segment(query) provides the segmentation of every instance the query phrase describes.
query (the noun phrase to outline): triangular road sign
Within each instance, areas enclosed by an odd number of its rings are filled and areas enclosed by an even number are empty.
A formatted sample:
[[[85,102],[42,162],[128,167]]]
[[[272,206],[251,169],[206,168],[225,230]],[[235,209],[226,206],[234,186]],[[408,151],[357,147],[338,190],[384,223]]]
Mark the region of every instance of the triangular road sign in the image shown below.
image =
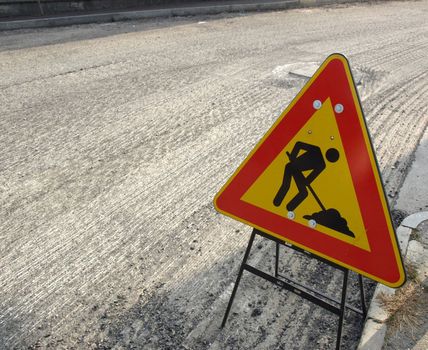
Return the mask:
[[[245,223],[284,241],[288,242],[372,279],[392,287],[399,287],[405,282],[405,275],[400,253],[374,153],[348,62],[344,56],[335,54],[328,57],[317,71],[216,196],[214,202],[216,209],[222,213]]]

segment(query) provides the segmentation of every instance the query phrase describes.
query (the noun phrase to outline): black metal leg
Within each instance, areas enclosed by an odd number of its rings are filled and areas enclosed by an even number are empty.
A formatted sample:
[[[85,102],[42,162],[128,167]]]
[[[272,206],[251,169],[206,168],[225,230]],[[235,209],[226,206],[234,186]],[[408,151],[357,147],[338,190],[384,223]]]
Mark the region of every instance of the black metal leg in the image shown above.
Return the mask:
[[[344,318],[346,307],[346,297],[348,280],[348,276],[349,270],[345,270],[344,273],[341,302],[340,307],[339,322],[337,335],[336,350],[339,350],[341,345],[341,341],[342,329]]]
[[[278,278],[278,273],[279,257],[279,251],[280,245],[277,241],[276,243],[276,247],[275,264],[275,277]]]
[[[229,301],[221,326],[222,329],[227,321],[230,310],[233,303],[234,298],[240,282],[241,277],[243,273],[244,267],[248,258],[255,236],[256,232],[253,230],[242,262],[240,267],[236,281],[230,298]]]
[[[360,288],[361,300],[363,316],[365,318],[367,314],[367,312],[365,300],[365,296],[363,282],[362,276],[359,273],[359,284]]]
[[[302,284],[282,276],[282,279],[278,279],[279,273],[279,245],[285,243],[274,240],[276,244],[275,249],[275,277],[264,272],[252,266],[247,264],[247,262],[256,234],[266,238],[273,239],[263,232],[253,228],[252,233],[241,264],[231,296],[229,300],[221,326],[222,329],[225,326],[244,270],[245,270],[273,283],[278,286],[294,293],[310,301],[339,316],[339,320],[337,333],[336,350],[340,350],[341,344],[341,339],[343,327],[346,308],[357,313],[365,316],[367,312],[366,308],[363,282],[361,274],[359,280],[362,308],[362,310],[357,309],[350,305],[346,305],[349,270],[316,256],[311,256],[344,272],[342,290],[340,302]],[[287,244],[287,246],[300,252],[304,252],[304,250],[298,248]],[[340,304],[340,307],[333,304]]]

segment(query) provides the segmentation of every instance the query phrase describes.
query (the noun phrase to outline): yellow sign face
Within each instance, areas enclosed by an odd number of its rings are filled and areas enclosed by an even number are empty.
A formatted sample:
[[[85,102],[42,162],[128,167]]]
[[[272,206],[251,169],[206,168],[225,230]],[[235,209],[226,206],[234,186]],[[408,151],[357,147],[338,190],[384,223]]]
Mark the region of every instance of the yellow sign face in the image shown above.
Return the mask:
[[[337,149],[340,158],[334,162],[327,162],[324,170],[315,178],[311,184],[312,189],[325,208],[336,208],[343,219],[347,221],[347,225],[351,234],[345,234],[318,223],[313,229],[366,250],[370,250],[353,183],[331,101],[327,99],[288,144],[241,198],[241,200],[265,210],[287,218],[293,217],[294,221],[303,225],[309,225],[310,218],[304,217],[323,210],[312,193],[308,190],[308,196],[289,214],[285,204],[289,202],[299,193],[295,180],[290,182],[290,187],[280,205],[276,206],[273,201],[283,180],[286,166],[290,161],[286,153],[291,154],[295,145],[299,142],[319,146],[324,155],[328,149]],[[297,156],[302,156],[305,151],[300,150]],[[310,169],[304,176],[309,176]]]

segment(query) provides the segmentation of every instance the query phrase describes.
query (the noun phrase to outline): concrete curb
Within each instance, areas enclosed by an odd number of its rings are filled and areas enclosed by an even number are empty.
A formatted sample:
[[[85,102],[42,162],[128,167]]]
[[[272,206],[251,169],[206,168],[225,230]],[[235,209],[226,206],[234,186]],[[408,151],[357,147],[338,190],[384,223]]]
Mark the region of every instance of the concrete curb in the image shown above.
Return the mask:
[[[44,18],[39,18],[20,20],[4,21],[0,22],[0,31],[9,30],[23,29],[72,25],[107,22],[111,22],[140,19],[159,17],[184,16],[203,15],[212,15],[230,12],[270,11],[275,10],[280,10],[303,7],[318,6],[347,3],[364,2],[364,0],[287,0],[285,1],[280,1],[253,3],[247,3],[220,5],[213,5],[188,7],[170,8],[150,10],[124,11],[83,15],[63,16]]]
[[[388,312],[384,310],[378,300],[379,293],[383,293],[391,295],[395,294],[396,289],[390,288],[379,283],[376,288],[370,304],[366,320],[357,350],[376,350],[381,349],[385,341],[387,326],[386,322],[389,316]],[[423,246],[416,244],[412,244],[413,242],[418,243],[417,241],[409,241],[411,233],[423,222],[428,220],[428,212],[419,212],[406,217],[396,231],[401,251],[403,258],[409,258],[410,255],[419,255],[418,249]]]

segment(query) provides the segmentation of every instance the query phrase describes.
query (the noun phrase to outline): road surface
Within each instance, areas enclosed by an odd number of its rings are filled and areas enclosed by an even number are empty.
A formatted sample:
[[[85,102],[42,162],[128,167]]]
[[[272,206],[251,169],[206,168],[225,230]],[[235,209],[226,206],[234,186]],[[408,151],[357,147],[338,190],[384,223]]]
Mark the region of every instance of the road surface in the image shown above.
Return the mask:
[[[337,318],[289,293],[281,291],[254,276],[244,275],[226,329],[219,327],[251,229],[215,212],[212,201],[214,195],[303,85],[306,79],[288,73],[322,62],[332,51],[346,54],[361,80],[358,88],[392,207],[428,119],[428,50],[427,1],[406,2],[387,2],[274,12],[149,20],[0,33],[0,338],[4,348],[30,348],[259,349],[329,349],[334,346]],[[281,253],[281,271],[309,282],[324,291],[338,296],[341,274],[284,249]],[[362,325],[360,317],[347,313],[344,331],[344,349],[356,346]],[[272,243],[258,239],[251,260],[268,269],[272,267]],[[357,303],[356,278],[353,273],[350,300]],[[374,284],[367,283],[369,294]]]

